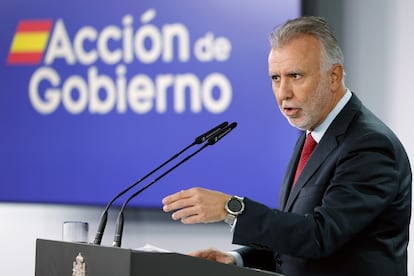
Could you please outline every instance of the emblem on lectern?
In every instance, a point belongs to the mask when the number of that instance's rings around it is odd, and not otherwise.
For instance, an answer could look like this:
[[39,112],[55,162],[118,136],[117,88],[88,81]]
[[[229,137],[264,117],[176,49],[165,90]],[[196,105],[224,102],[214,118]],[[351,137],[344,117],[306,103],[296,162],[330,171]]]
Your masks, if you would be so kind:
[[72,276],[86,276],[86,264],[83,257],[80,252],[73,263],[72,274]]

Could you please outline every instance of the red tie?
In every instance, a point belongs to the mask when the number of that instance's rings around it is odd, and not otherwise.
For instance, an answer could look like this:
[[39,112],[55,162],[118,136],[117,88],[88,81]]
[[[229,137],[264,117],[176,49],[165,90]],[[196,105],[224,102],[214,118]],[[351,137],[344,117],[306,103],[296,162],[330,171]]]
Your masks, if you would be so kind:
[[315,140],[313,138],[311,134],[312,133],[309,133],[306,138],[301,154],[298,166],[296,171],[295,176],[293,183],[294,186],[295,184],[297,179],[301,173],[311,154],[317,144]]

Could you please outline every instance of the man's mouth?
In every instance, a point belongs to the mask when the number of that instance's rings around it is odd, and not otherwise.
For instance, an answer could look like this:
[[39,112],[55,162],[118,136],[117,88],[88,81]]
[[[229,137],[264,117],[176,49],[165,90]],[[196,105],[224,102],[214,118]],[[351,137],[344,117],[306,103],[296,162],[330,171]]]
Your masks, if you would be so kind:
[[299,109],[298,108],[286,107],[284,109],[283,107],[284,114],[287,116],[291,117],[297,115],[297,114],[299,111]]

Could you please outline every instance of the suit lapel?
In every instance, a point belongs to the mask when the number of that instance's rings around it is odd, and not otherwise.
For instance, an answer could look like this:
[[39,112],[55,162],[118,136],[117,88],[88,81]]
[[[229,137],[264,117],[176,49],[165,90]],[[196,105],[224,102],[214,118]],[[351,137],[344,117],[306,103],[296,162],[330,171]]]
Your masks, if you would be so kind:
[[305,138],[304,132],[299,139],[295,147],[294,152],[290,161],[288,167],[282,186],[280,200],[280,207],[282,210],[289,211],[294,203],[300,191],[307,183],[312,176],[317,172],[319,168],[326,159],[338,146],[340,139],[338,138],[344,134],[351,123],[352,119],[361,107],[361,103],[357,97],[353,94],[351,99],[344,108],[338,115],[329,127],[321,140],[314,150],[297,181],[292,191],[290,191],[291,186]]
[[290,161],[289,161],[287,169],[281,187],[279,202],[279,206],[282,210],[284,209],[290,192],[291,186],[296,169],[304,142],[305,138],[305,132],[303,132],[300,136],[297,141]]
[[327,139],[322,139],[318,145],[315,148],[312,154],[304,168],[295,185],[293,189],[289,195],[285,206],[285,210],[289,210],[296,199],[300,191],[306,184],[313,174],[315,174],[324,161],[329,155],[337,146],[336,136],[326,136]]

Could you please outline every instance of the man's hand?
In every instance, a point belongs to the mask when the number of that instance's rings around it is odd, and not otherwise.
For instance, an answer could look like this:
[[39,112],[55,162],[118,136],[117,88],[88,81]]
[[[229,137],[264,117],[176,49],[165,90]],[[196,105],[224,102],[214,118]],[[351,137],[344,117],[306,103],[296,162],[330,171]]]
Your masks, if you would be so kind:
[[218,250],[213,248],[209,248],[211,249],[207,249],[194,252],[193,252],[188,255],[201,258],[218,262],[228,264],[236,264],[235,259],[232,255]]
[[181,220],[181,222],[185,224],[204,223],[209,223],[221,221],[225,219],[227,213],[225,209],[225,205],[227,201],[231,196],[220,192],[199,188],[193,188],[181,191],[166,197],[162,200],[163,205],[163,210],[166,212],[175,211],[172,215],[173,220]]

